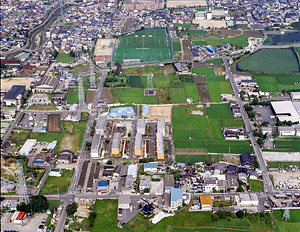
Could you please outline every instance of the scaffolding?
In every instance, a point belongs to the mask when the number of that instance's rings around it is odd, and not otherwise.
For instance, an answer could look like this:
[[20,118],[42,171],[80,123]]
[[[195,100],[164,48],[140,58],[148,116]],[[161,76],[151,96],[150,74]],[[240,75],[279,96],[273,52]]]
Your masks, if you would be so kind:
[[29,200],[26,183],[24,177],[23,169],[23,165],[21,164],[19,164],[18,167],[17,175],[18,189],[19,201],[20,203],[23,202],[26,204],[28,204]]

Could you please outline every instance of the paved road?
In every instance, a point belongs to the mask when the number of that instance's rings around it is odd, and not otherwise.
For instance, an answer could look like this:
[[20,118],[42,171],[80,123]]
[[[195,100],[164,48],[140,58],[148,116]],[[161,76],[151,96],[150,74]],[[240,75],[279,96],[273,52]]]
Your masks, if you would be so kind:
[[236,84],[234,80],[234,76],[230,69],[230,66],[228,62],[227,58],[223,58],[223,61],[225,65],[226,71],[228,76],[235,95],[237,102],[241,107],[242,118],[243,118],[245,125],[246,132],[247,132],[253,147],[253,149],[258,161],[263,174],[264,189],[265,193],[272,193],[273,189],[273,187],[268,172],[266,163],[263,157],[262,152],[253,134],[253,131],[248,115],[243,106],[243,103],[239,95],[239,92]]

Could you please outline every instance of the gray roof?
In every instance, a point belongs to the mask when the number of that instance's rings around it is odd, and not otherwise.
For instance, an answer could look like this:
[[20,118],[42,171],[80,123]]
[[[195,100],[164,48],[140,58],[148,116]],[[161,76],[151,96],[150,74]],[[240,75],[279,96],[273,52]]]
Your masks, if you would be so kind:
[[106,121],[106,116],[99,116],[97,122],[96,129],[103,129],[104,130],[105,129]]
[[163,139],[163,135],[161,133],[157,133],[156,136],[156,138],[157,142],[156,140],[157,146],[157,153],[164,153],[164,148]]
[[145,128],[145,120],[143,119],[137,119],[137,128]]
[[135,149],[140,150],[142,149],[142,135],[140,134],[136,134],[135,143]]
[[119,149],[120,144],[121,134],[119,133],[115,133],[113,137],[112,146],[112,148],[115,148]]
[[160,129],[165,129],[165,120],[163,119],[158,119],[157,122],[157,128]]
[[164,177],[164,186],[167,187],[174,187],[174,175],[172,174],[168,175],[170,174],[166,174]]
[[6,93],[3,99],[4,100],[17,100],[17,98],[20,94],[22,95],[24,94],[26,90],[26,86],[24,85],[13,85],[10,90]]

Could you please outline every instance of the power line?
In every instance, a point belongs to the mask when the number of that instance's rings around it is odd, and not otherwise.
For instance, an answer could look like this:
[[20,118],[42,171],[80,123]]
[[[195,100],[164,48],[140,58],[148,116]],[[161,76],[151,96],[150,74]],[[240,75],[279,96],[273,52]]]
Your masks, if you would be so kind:
[[23,173],[23,165],[21,164],[19,164],[18,167],[17,177],[18,187],[19,203],[24,202],[26,205],[29,201],[29,196],[28,198],[27,188]]

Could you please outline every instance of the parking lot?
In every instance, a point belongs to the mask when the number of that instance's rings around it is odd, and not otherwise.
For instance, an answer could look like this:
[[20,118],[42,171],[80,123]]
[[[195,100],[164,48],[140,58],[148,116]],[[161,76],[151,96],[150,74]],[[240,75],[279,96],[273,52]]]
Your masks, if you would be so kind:
[[253,109],[257,114],[257,115],[256,119],[258,123],[269,122],[269,124],[268,125],[272,127],[276,124],[276,120],[275,116],[272,111],[270,107],[271,106],[260,107],[256,106],[258,107],[253,107]]
[[[15,230],[21,232],[36,232],[40,225],[45,225],[43,224],[42,223],[43,219],[48,217],[48,214],[44,213],[40,213],[42,214],[34,214],[34,216],[32,218],[28,219],[24,219],[22,224],[8,223],[1,223],[1,231],[6,230]],[[45,219],[44,221],[46,221]]]
[[300,171],[295,171],[297,172],[288,171],[284,172],[280,171],[282,172],[271,172],[269,173],[273,176],[274,182],[274,187],[277,189],[281,189],[281,190],[285,189],[285,190],[289,189],[291,190],[300,188]]
[[45,94],[36,94],[32,96],[28,101],[28,105],[44,105],[50,103],[50,102],[47,95]]

